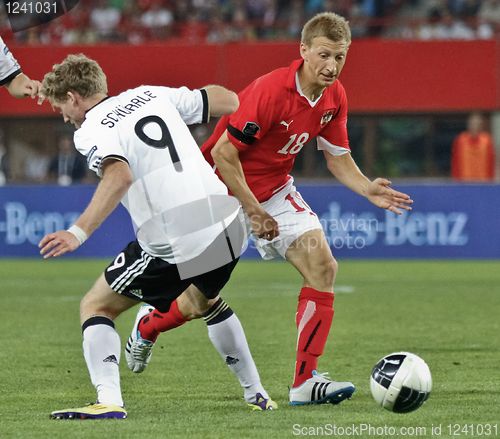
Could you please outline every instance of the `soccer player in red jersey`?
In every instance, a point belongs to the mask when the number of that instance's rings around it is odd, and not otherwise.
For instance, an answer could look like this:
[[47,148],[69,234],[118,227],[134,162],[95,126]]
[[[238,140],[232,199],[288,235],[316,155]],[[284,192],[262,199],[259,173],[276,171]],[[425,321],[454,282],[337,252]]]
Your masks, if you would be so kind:
[[[391,189],[389,180],[380,178],[370,181],[360,170],[351,157],[347,129],[347,96],[338,78],[344,66],[351,41],[350,29],[346,19],[336,14],[327,12],[316,15],[304,25],[300,47],[300,59],[293,61],[289,67],[280,68],[258,78],[239,93],[240,105],[235,113],[221,118],[212,135],[202,147],[206,159],[213,165],[233,195],[237,197],[249,219],[259,252],[264,259],[282,257],[291,263],[303,277],[303,286],[299,294],[296,318],[298,334],[294,382],[289,394],[290,405],[337,403],[351,396],[355,389],[351,382],[336,382],[317,372],[318,359],[322,355],[333,319],[334,283],[338,265],[332,254],[317,216],[298,193],[289,174],[297,155],[309,140],[316,138],[318,149],[323,152],[329,171],[342,183],[377,206],[399,214],[404,210],[410,210],[412,201],[408,195]],[[193,318],[195,312],[181,306],[181,314]]]

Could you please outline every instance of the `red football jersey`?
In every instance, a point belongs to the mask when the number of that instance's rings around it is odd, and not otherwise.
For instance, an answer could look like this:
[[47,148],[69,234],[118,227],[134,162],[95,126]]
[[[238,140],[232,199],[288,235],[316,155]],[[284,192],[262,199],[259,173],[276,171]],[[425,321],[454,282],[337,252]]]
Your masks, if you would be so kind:
[[258,78],[239,93],[240,106],[236,112],[220,119],[212,135],[202,146],[202,151],[207,161],[213,165],[213,161],[210,151],[227,128],[230,140],[239,151],[239,156],[247,183],[258,200],[262,202],[268,199],[290,179],[289,174],[293,166],[296,156],[307,142],[317,137],[318,149],[326,150],[335,155],[339,155],[349,151],[349,144],[347,132],[347,98],[342,85],[337,79],[331,86],[324,90],[322,96],[314,102],[309,101],[301,92],[296,77],[303,60],[295,60],[289,67],[280,68]]

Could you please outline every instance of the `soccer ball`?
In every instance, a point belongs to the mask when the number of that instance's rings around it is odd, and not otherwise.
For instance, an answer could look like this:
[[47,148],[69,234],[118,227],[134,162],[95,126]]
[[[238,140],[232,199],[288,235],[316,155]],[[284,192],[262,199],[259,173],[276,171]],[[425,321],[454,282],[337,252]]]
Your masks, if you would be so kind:
[[428,398],[430,394],[432,386],[432,379],[429,367],[424,360],[414,354],[406,352],[397,352],[388,355],[379,360],[374,367],[371,374],[370,383],[371,392],[376,402],[384,408],[390,411],[398,413],[404,413],[413,411],[419,408]]

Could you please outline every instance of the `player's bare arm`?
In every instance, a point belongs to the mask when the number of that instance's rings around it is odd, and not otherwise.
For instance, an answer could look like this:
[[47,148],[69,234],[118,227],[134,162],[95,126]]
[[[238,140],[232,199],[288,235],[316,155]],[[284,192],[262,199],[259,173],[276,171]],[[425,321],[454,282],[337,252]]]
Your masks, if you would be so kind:
[[355,192],[365,197],[376,206],[393,212],[397,214],[402,214],[402,210],[411,210],[411,205],[413,202],[409,195],[395,190],[390,187],[391,183],[388,179],[378,178],[372,181],[367,178],[361,171],[349,153],[338,156],[334,156],[327,152],[323,152],[327,161],[327,166],[330,172],[342,183]]
[[[110,159],[103,162],[103,177],[96,189],[94,196],[85,210],[75,223],[77,230],[82,231],[85,237],[90,236],[111,213],[117,206],[128,190],[132,182],[132,174],[127,163],[118,160]],[[40,254],[46,259],[52,257],[58,257],[75,250],[80,246],[82,242],[73,232],[62,230],[47,235],[39,242]]]
[[214,162],[222,177],[226,185],[232,193],[240,202],[244,210],[250,219],[253,232],[259,237],[269,240],[274,239],[279,233],[277,222],[262,207],[248,186],[243,171],[239,156],[239,152],[235,146],[229,140],[225,131],[211,152]]
[[7,84],[6,87],[12,96],[18,98],[28,97],[34,98],[38,96],[42,84],[38,81],[31,79],[23,73],[20,73]]
[[238,109],[239,103],[238,95],[232,91],[218,85],[209,85],[204,87],[204,90],[206,90],[209,104],[209,112],[211,116],[217,117],[235,112]]

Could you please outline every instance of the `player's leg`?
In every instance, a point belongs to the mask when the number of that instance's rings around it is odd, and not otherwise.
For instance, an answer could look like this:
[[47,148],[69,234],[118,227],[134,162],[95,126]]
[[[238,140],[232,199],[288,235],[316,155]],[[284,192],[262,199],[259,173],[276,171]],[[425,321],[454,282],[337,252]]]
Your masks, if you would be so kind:
[[[215,303],[217,299],[206,299],[194,285],[190,285],[171,305],[167,312],[161,312],[150,305],[145,304],[138,311],[136,318],[136,323],[137,329],[143,339],[155,342],[160,333],[165,332],[180,326],[191,320],[203,317],[210,307]],[[134,372],[143,372],[137,370]]]
[[[171,326],[166,330],[165,322],[181,321],[183,319],[181,324],[192,319],[203,318],[206,324],[209,338],[213,345],[228,367],[236,376],[244,390],[244,399],[256,410],[264,410],[277,407],[261,384],[259,375],[248,345],[244,331],[240,321],[237,316],[219,295],[214,298],[208,298],[194,285],[190,285],[172,304],[176,304],[175,311],[180,317],[172,317],[172,307],[167,313],[163,313],[148,305],[144,305],[139,309],[129,342],[131,349],[135,331],[139,332],[142,339],[155,341],[159,333],[181,325]],[[136,359],[126,360],[132,371],[139,373],[145,369],[149,361],[149,356],[145,359],[138,355]]]
[[180,326],[190,320],[203,317],[204,313],[215,303],[216,299],[208,301],[194,286],[189,286],[181,295],[171,303],[168,311],[162,312],[151,305],[146,303],[140,306],[137,312],[133,327],[125,348],[125,354],[128,366],[131,371],[135,373],[142,373],[150,362],[153,347],[160,333],[168,331]]
[[294,381],[290,394],[290,402],[295,405],[328,402],[337,403],[351,396],[354,391],[354,386],[348,382],[334,382],[317,373],[318,358],[323,354],[332,322],[334,313],[333,304],[334,300],[333,285],[337,269],[337,264],[331,252],[322,230],[316,229],[304,233],[289,246],[286,252],[286,258],[301,274],[303,278],[303,285],[299,296],[296,317],[296,322],[298,334]]
[[322,231],[315,229],[307,232],[300,236],[288,249],[286,253],[287,260],[299,271],[303,278],[303,286],[299,295],[296,316],[296,324],[298,331],[298,336],[295,371],[293,387],[298,386],[311,377],[312,371],[317,369],[318,358],[322,355],[330,329],[334,313],[333,304],[334,300],[333,285],[337,268],[336,263],[327,244]]
[[83,298],[80,305],[80,316],[82,328],[84,356],[92,383],[97,390],[97,402],[88,406],[74,409],[66,409],[54,412],[50,416],[55,419],[90,419],[113,418],[121,419],[126,418],[127,414],[123,407],[123,402],[120,385],[119,366],[121,348],[119,336],[115,330],[113,320],[124,311],[138,302],[118,294],[109,287],[103,275],[101,275],[93,286]]
[[[252,409],[257,410],[277,409],[277,405],[270,397],[262,385],[258,371],[254,361],[241,323],[238,317],[219,295],[220,291],[228,281],[237,260],[197,277],[195,284],[200,294],[206,297],[208,305],[203,317],[207,327],[209,338],[225,363],[237,378],[244,391],[244,398]],[[198,297],[198,305],[203,304],[202,300]]]
[[[260,239],[255,240],[257,248],[264,259],[272,259],[280,256],[288,260],[303,276],[303,286],[300,292],[296,318],[298,333],[295,374],[293,386],[290,393],[291,404],[330,402],[338,402],[337,398],[328,400],[329,391],[333,389],[333,383],[315,372],[319,358],[323,352],[327,339],[333,317],[333,285],[337,269],[337,264],[331,253],[317,216],[304,201],[291,182],[262,205],[266,211],[275,218],[279,225],[280,235],[271,242]],[[349,389],[355,390],[349,382]],[[296,389],[301,389],[299,396]]]

